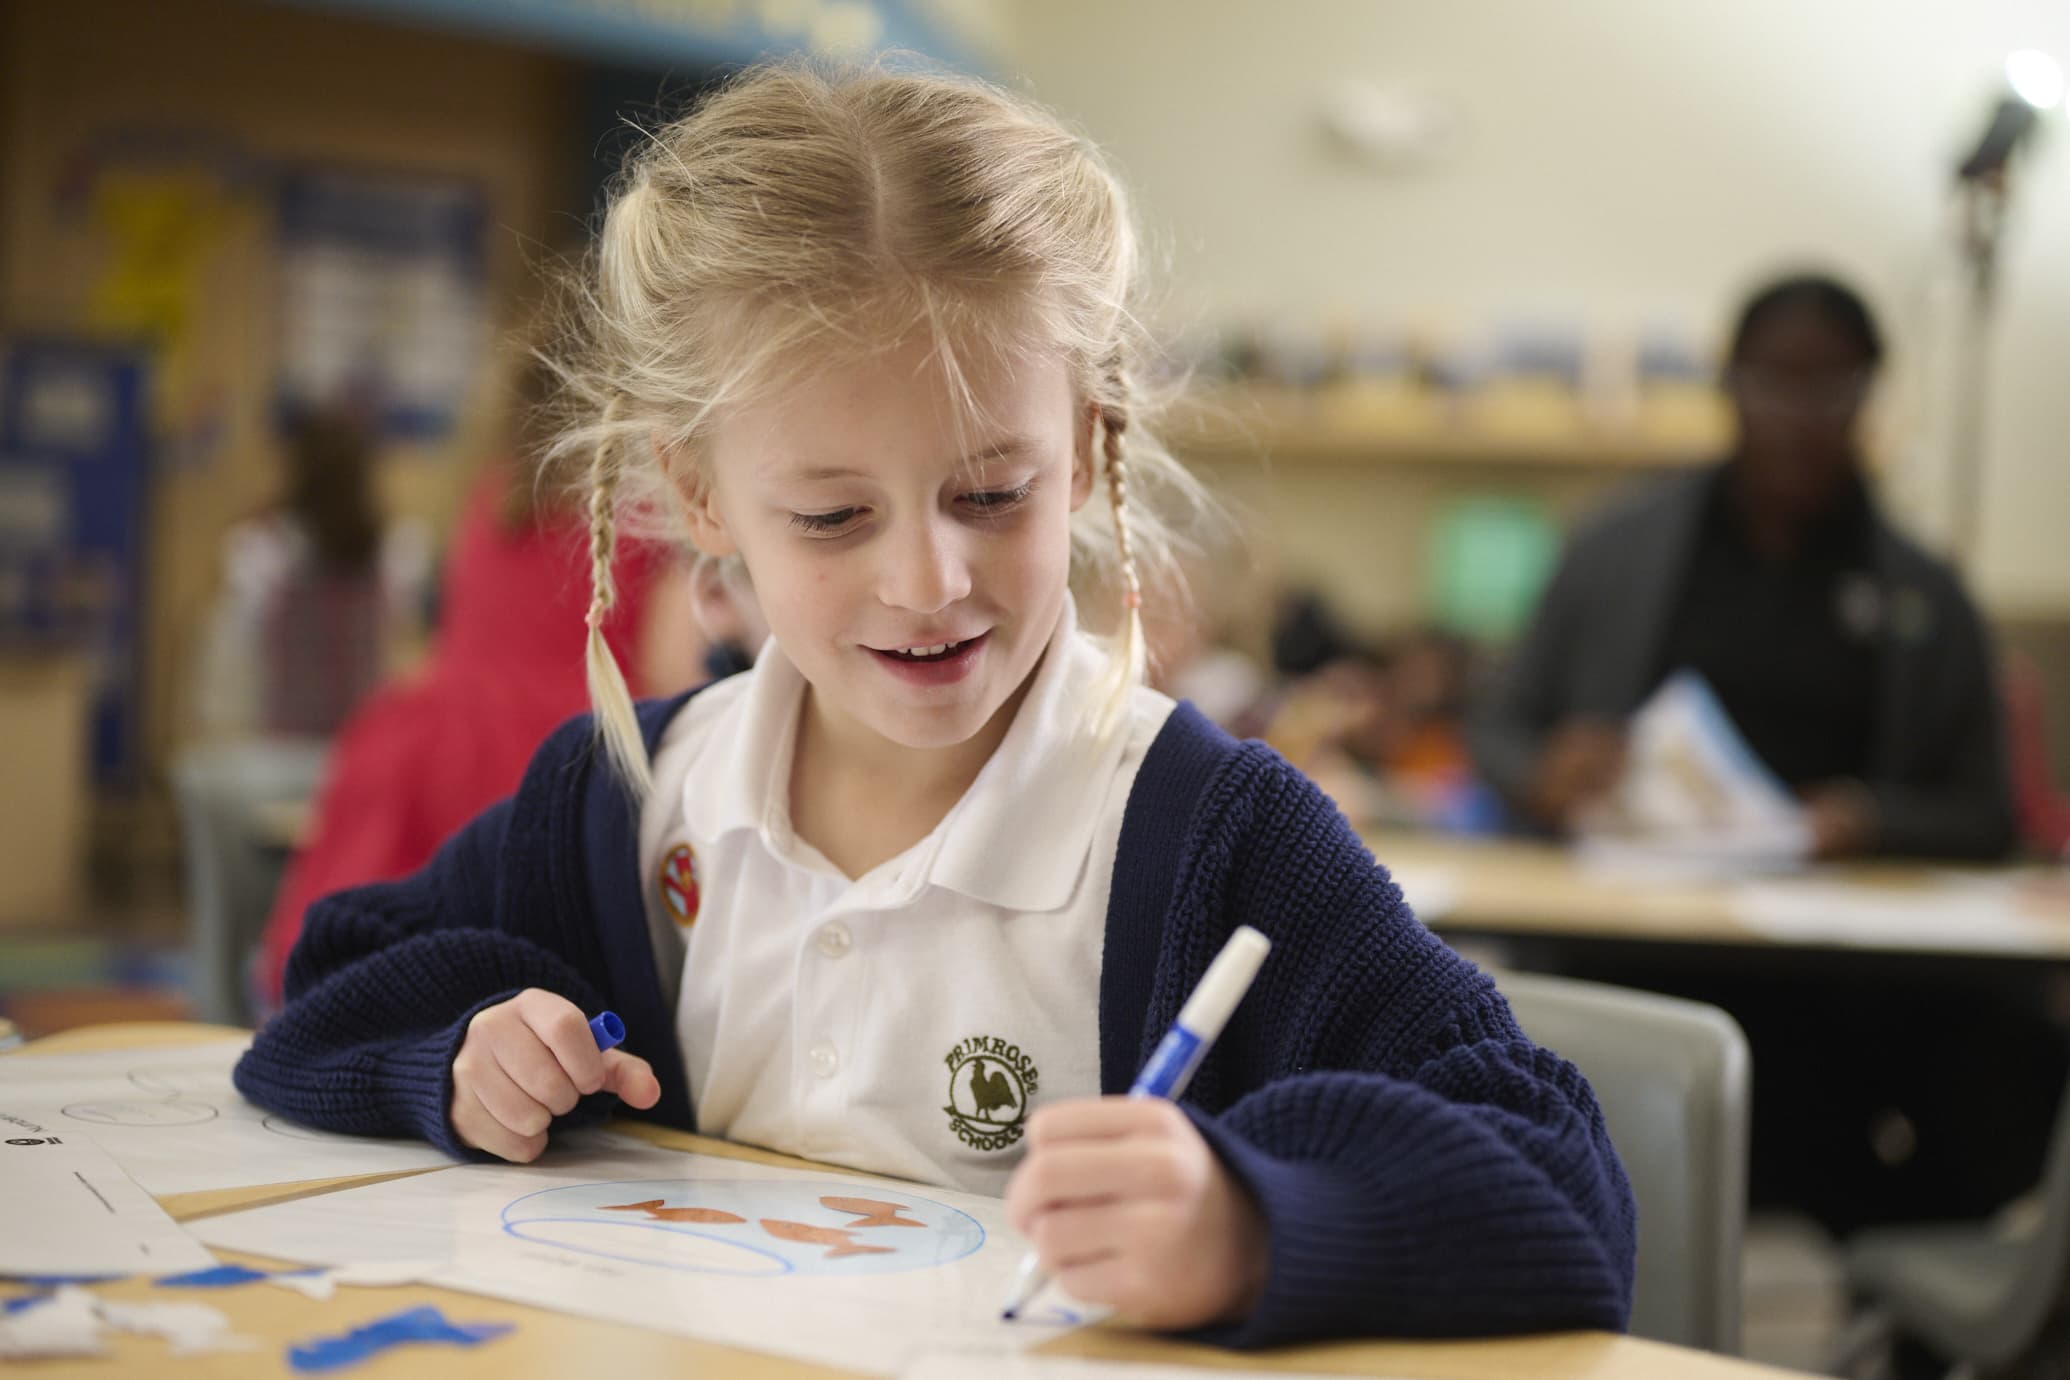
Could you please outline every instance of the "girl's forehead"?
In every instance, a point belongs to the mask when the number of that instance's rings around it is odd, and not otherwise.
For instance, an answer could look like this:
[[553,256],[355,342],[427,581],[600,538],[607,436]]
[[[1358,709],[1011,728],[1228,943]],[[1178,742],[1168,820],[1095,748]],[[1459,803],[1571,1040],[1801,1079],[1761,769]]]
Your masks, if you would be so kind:
[[761,371],[764,394],[803,394],[832,385],[890,385],[913,389],[1011,386],[1021,375],[1068,368],[1067,352],[1024,323],[1004,322],[950,331],[918,323],[875,333],[831,332],[816,338],[809,336],[766,354]]
[[1073,392],[1070,370],[1061,354],[1035,355],[993,350],[944,351],[925,339],[910,339],[868,354],[820,359],[764,386],[754,397],[717,413],[712,439],[718,452],[807,451],[826,454],[865,445],[873,449],[889,438],[926,453],[949,449],[953,456],[971,456],[997,443],[1003,433],[1019,436],[1071,428]]
[[734,380],[753,396],[810,393],[831,375],[908,374],[917,379],[961,376],[989,381],[1010,377],[1024,369],[1061,361],[1069,366],[1080,338],[1061,324],[1054,306],[1028,293],[1003,293],[988,301],[957,292],[929,292],[911,283],[832,295],[784,296],[741,302],[718,318],[726,323],[711,342],[717,358],[730,358],[738,371]]

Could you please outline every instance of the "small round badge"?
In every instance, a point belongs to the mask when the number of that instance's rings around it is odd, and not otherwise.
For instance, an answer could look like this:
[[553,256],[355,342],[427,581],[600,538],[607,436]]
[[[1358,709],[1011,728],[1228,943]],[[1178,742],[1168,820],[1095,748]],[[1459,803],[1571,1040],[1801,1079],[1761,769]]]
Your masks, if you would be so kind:
[[1876,580],[1866,574],[1854,573],[1840,580],[1835,593],[1835,610],[1843,630],[1849,638],[1861,642],[1872,641],[1881,632],[1885,617],[1885,602],[1882,591]]
[[688,843],[682,843],[671,848],[662,860],[659,879],[661,896],[671,916],[680,927],[687,928],[694,924],[699,910],[701,891],[694,852]]

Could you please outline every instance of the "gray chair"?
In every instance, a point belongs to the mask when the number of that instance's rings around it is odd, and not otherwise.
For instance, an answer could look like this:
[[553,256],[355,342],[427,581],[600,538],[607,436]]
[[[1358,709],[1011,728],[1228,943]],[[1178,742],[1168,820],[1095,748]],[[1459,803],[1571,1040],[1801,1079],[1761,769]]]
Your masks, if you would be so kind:
[[1852,1369],[1869,1349],[1900,1333],[1915,1339],[1962,1371],[1992,1371],[2034,1358],[2051,1326],[2070,1318],[2070,1095],[2059,1106],[2041,1186],[2041,1215],[2038,1227],[2023,1237],[2008,1239],[1987,1223],[1939,1223],[1865,1230],[1847,1243],[1847,1272],[1850,1289],[1868,1305],[1840,1349],[1839,1368]]
[[250,1025],[254,1017],[247,980],[247,966],[284,871],[285,855],[260,835],[257,814],[266,805],[308,799],[319,785],[328,744],[321,740],[293,739],[212,744],[184,751],[173,763],[172,777],[180,827],[189,933],[190,997],[195,1019],[219,1024]]
[[1528,1036],[1573,1062],[1589,1080],[1602,1107],[1609,1133],[1632,1183],[1638,1209],[1637,1277],[1630,1329],[1633,1335],[1735,1355],[1739,1349],[1741,1321],[1741,1249],[1745,1222],[1749,1116],[1750,1056],[1744,1035],[1731,1016],[1711,1005],[1587,981],[1521,973],[1498,973],[1497,982]]

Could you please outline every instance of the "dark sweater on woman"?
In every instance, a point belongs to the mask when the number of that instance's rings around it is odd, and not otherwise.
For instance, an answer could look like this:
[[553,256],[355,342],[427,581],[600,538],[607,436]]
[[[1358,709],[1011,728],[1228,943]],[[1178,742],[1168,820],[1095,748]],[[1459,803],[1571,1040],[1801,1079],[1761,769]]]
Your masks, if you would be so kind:
[[[1199,1334],[1222,1344],[1252,1346],[1344,1335],[1467,1335],[1624,1326],[1630,1308],[1635,1252],[1635,1204],[1592,1092],[1575,1067],[1525,1038],[1493,981],[1428,933],[1330,801],[1274,751],[1234,740],[1181,704],[1145,756],[1126,808],[1109,903],[1099,997],[1101,1091],[1123,1094],[1232,930],[1249,922],[1273,940],[1272,956],[1189,1087],[1183,1106],[1208,1143],[1261,1207],[1271,1242],[1267,1287],[1248,1319]],[[609,1007],[625,1019],[628,1051],[650,1061],[663,1093],[644,1118],[692,1131],[695,1108],[646,922],[637,852],[638,810],[598,749],[590,720],[576,719],[544,743],[514,797],[487,810],[412,878],[339,893],[312,906],[286,975],[287,1009],[263,1029],[235,1071],[237,1087],[256,1104],[321,1127],[355,1133],[417,1136],[467,1158],[449,1123],[450,1067],[473,1014],[533,986],[551,990],[589,1012]],[[650,753],[683,700],[640,707]],[[599,1093],[556,1124],[572,1124],[623,1109]]]

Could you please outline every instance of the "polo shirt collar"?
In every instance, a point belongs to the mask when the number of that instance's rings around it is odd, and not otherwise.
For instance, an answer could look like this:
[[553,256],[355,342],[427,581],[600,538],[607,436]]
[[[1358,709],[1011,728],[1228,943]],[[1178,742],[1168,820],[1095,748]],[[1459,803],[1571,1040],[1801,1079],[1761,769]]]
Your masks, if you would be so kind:
[[711,746],[684,779],[684,815],[692,833],[709,840],[738,830],[761,831],[770,842],[790,839],[787,783],[806,681],[773,638],[766,641],[750,670],[741,673],[744,684],[740,701],[714,727]]
[[[1126,720],[1101,739],[1093,721],[1105,683],[1109,658],[1076,624],[1075,605],[1069,595],[1014,722],[972,785],[926,838],[864,878],[885,904],[903,904],[929,883],[1011,911],[1046,912],[1065,907],[1077,890],[1127,736]],[[692,831],[708,840],[734,830],[756,830],[774,854],[795,859],[806,849],[791,831],[787,786],[806,681],[772,638],[761,650],[730,724],[720,725],[714,752],[686,776],[684,810]]]
[[1059,622],[1013,724],[968,791],[934,832],[941,840],[928,874],[933,883],[1011,911],[1042,912],[1064,908],[1076,893],[1129,732],[1126,717],[1102,739],[1095,723],[1110,664],[1105,652],[1079,630],[1068,594]]

